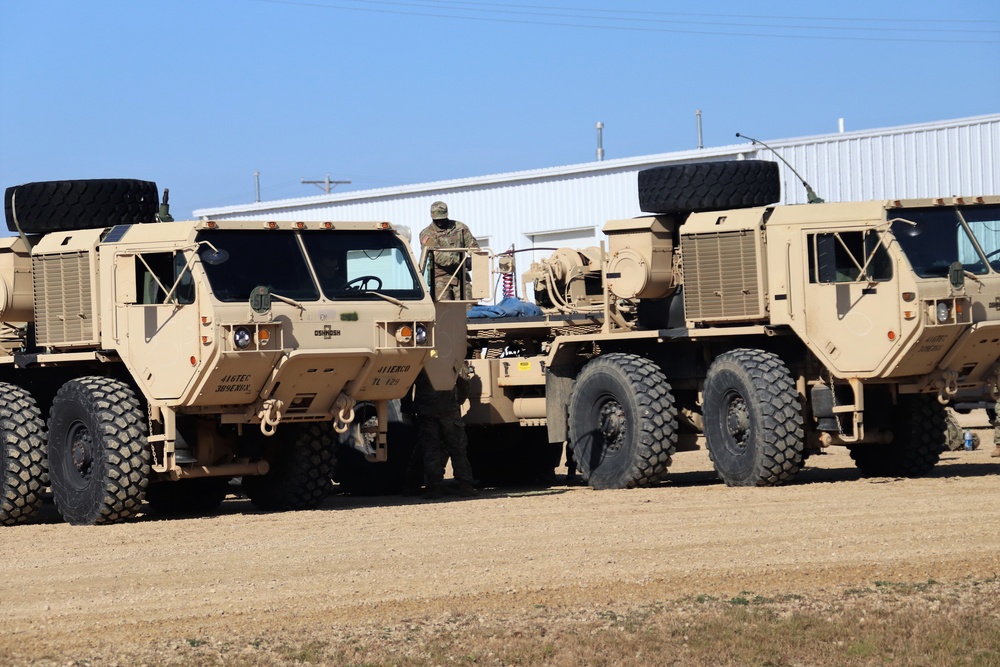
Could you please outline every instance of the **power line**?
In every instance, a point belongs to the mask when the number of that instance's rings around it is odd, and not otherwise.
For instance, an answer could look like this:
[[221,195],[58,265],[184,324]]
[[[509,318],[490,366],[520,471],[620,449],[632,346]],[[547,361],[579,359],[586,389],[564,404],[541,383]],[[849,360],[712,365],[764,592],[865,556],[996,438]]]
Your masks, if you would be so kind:
[[[302,0],[256,0],[273,4],[370,13],[452,19],[470,21],[527,25],[673,34],[800,39],[815,39],[844,41],[909,42],[944,44],[1000,44],[998,40],[908,38],[892,37],[873,37],[815,34],[808,35],[798,34],[695,30],[617,25],[608,25],[556,22],[552,21],[478,16],[438,13],[438,7],[405,3],[379,2],[381,4],[410,6],[436,10],[432,12],[345,6],[336,4]],[[583,17],[568,15],[561,18],[572,18],[605,20],[604,17]],[[805,29],[817,30],[846,29],[842,28],[809,27]],[[785,26],[755,26],[781,30]],[[373,2],[376,0],[348,0],[356,2]],[[528,13],[528,17],[539,15]]]
[[[447,7],[456,10],[534,16],[631,22],[738,27],[789,29],[856,31],[881,32],[974,33],[1000,34],[1000,30],[984,30],[964,28],[900,28],[879,26],[873,27],[859,27],[756,23],[649,18],[646,16],[677,16],[708,17],[713,15],[651,11],[566,8],[536,5],[518,5],[448,0],[427,0],[433,3],[455,5],[474,5],[478,7],[499,7],[504,9],[484,9],[460,7]],[[406,2],[390,0],[351,0],[365,4],[404,6],[424,8],[437,8],[422,2]],[[719,15],[723,18],[748,18],[753,19],[842,21],[840,19],[813,19],[806,17],[775,17],[740,15]],[[563,12],[599,12],[605,14],[628,14],[633,16],[600,16],[583,13],[557,13],[533,11],[523,12],[514,9],[532,9],[559,10]],[[874,21],[886,21],[886,19],[868,19]]]
[[561,7],[544,5],[525,5],[505,3],[476,2],[469,0],[426,0],[429,2],[448,5],[466,5],[517,8],[548,9],[571,11],[590,11],[611,14],[628,14],[707,17],[789,20],[861,22],[924,23],[965,23],[979,25],[986,23],[995,23],[1000,24],[1000,20],[974,19],[911,19],[898,17],[886,18],[838,17],[787,16],[765,15],[699,13],[654,11],[646,10],[578,8]]

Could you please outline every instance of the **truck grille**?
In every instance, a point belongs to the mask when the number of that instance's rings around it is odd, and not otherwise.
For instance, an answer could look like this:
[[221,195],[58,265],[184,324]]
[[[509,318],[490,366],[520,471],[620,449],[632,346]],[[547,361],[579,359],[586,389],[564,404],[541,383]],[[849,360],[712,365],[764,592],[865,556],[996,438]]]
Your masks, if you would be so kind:
[[33,257],[32,263],[37,343],[42,346],[75,346],[96,345],[91,280],[88,253],[83,251],[54,255],[41,255]]
[[683,268],[685,318],[689,321],[748,321],[766,318],[759,273],[757,238],[753,231],[741,230],[728,232],[690,234],[681,237]]

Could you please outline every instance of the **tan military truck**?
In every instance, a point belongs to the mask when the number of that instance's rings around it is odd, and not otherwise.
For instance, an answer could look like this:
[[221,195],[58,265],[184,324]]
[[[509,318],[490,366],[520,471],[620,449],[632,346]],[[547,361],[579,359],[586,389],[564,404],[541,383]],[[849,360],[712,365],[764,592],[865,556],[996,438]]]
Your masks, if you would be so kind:
[[[354,407],[368,406],[364,424],[373,460],[385,459],[386,402],[401,397],[433,356],[437,339],[465,338],[464,317],[445,317],[458,330],[445,332],[409,248],[388,222],[321,222],[171,221],[165,192],[162,206],[153,182],[115,179],[29,183],[6,190],[5,213],[13,237],[0,240],[0,432],[3,473],[0,524],[27,522],[38,510],[47,486],[62,517],[72,524],[112,523],[134,515],[145,500],[161,511],[208,510],[222,502],[229,480],[241,476],[245,494],[261,509],[292,509],[316,506],[331,488],[336,434],[358,426]],[[454,376],[432,369],[432,380],[451,387]]]
[[606,223],[601,248],[563,249],[533,264],[524,277],[544,311],[543,316],[471,320],[469,363],[477,375],[466,416],[471,440],[507,452],[516,440],[531,447],[566,441],[583,476],[595,488],[643,487],[664,478],[676,450],[706,445],[719,477],[730,485],[777,485],[792,480],[808,454],[832,445],[846,445],[862,474],[920,476],[935,466],[946,438],[945,407],[959,391],[984,389],[996,400],[1000,351],[1000,196],[772,206],[779,197],[777,164],[764,161],[733,161],[660,167],[639,172],[640,209],[653,215]]

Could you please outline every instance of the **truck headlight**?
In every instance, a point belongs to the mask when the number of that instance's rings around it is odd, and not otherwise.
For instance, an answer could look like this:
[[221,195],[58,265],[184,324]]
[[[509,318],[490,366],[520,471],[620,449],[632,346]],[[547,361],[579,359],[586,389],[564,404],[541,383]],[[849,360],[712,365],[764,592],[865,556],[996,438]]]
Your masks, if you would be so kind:
[[943,302],[938,302],[936,310],[937,320],[940,323],[944,323],[950,320],[951,309],[949,303],[941,301]]
[[233,342],[236,348],[242,350],[247,348],[251,343],[253,338],[252,335],[248,329],[244,327],[239,327],[234,330],[233,335]]
[[428,337],[428,333],[426,327],[420,324],[419,323],[416,327],[415,341],[418,345],[422,345],[426,344]]

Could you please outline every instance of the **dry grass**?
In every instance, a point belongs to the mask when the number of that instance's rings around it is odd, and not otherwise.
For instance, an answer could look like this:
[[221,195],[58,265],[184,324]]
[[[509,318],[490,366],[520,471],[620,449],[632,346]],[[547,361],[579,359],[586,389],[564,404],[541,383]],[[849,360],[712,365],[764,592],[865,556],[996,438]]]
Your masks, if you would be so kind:
[[116,664],[253,666],[260,665],[335,665],[339,666],[526,665],[576,666],[661,665],[805,666],[932,665],[1000,666],[1000,578],[955,584],[874,582],[870,587],[809,596],[791,595],[769,598],[746,591],[725,599],[701,596],[628,607],[578,605],[559,609],[538,605],[501,614],[478,615],[473,608],[432,617],[404,619],[391,626],[344,625],[284,630],[272,635],[264,628],[250,629],[245,637],[189,637],[147,646],[98,651],[91,655],[57,656],[24,661],[24,656],[0,655],[2,664],[112,665]]

